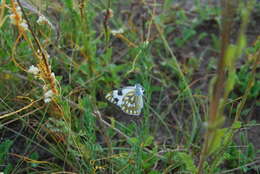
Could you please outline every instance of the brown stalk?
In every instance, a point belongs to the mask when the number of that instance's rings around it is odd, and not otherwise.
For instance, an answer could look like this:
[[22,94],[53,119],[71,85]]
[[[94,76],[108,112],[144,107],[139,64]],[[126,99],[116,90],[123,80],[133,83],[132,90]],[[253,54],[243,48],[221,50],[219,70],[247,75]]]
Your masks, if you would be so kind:
[[216,77],[216,81],[213,87],[213,92],[209,108],[209,119],[208,126],[205,136],[205,141],[203,145],[203,147],[200,158],[198,170],[198,174],[202,174],[203,172],[203,166],[206,159],[207,159],[208,153],[209,143],[210,145],[209,138],[214,137],[216,128],[210,129],[209,127],[215,125],[218,117],[222,115],[222,108],[220,108],[220,102],[223,97],[224,90],[226,78],[226,74],[225,59],[227,48],[229,44],[230,40],[232,21],[234,18],[234,9],[235,1],[226,0],[222,0],[221,4],[223,8],[222,15],[222,21],[221,28],[222,26],[221,37],[221,50],[219,58],[218,67]]
[[[24,19],[26,22],[27,23],[29,32],[31,33],[34,40],[39,51],[39,54],[36,50],[34,53],[34,54],[37,58],[39,63],[38,62],[38,67],[40,70],[40,76],[44,81],[47,85],[48,84],[53,93],[57,95],[59,93],[57,88],[56,85],[56,80],[54,76],[52,76],[52,73],[51,68],[48,62],[48,55],[44,49],[43,48],[40,42],[33,31],[28,18],[25,12],[23,7],[20,2],[20,0],[17,0],[17,2],[19,6],[21,9]],[[52,112],[53,114],[59,117],[63,115],[64,115],[61,108],[55,99],[53,97],[51,106]],[[28,39],[24,33],[23,35],[24,37],[32,47],[33,47],[31,43]],[[13,11],[15,11],[15,4],[14,0],[11,0],[12,5],[14,9]]]

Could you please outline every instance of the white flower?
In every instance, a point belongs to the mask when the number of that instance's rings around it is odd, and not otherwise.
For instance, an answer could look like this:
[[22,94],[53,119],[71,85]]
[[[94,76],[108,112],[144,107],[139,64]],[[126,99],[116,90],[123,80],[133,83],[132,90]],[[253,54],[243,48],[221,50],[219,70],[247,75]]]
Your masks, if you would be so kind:
[[44,101],[45,103],[49,103],[51,100],[51,98],[45,98]]
[[54,80],[55,79],[55,75],[52,71],[51,76]]
[[40,24],[48,23],[48,21],[46,17],[42,15],[41,14],[38,18],[37,23]]
[[48,90],[44,95],[44,97],[45,99],[50,98],[52,97],[54,93],[53,94],[52,90]]
[[16,7],[16,12],[9,15],[10,20],[11,24],[18,25],[21,29],[26,30],[28,30],[28,25],[25,20],[22,19],[22,13],[20,7]]
[[45,55],[48,60],[50,57],[50,55],[46,52],[45,51],[46,54]]
[[45,16],[41,15],[40,15],[37,20],[36,22],[39,24],[48,24],[51,28],[55,28],[54,27],[52,24]]
[[42,52],[44,54],[45,58],[48,58],[46,59],[50,58],[50,55],[46,52],[48,51],[38,49],[37,52],[36,52],[39,57],[42,58]]
[[41,14],[37,20],[37,23],[40,24],[46,24],[46,23],[51,26],[52,25],[51,22],[44,16],[42,15]]
[[18,25],[24,30],[28,30],[28,24],[27,23],[23,21],[23,22]]
[[52,97],[54,94],[52,90],[48,90],[44,95],[44,101],[45,103],[49,103],[52,99]]
[[39,69],[33,65],[32,64],[29,68],[28,72],[33,74],[36,75],[39,73]]
[[[17,12],[21,13],[21,9],[20,6],[17,6],[16,9]],[[17,2],[16,2],[17,3]],[[18,5],[18,4],[17,5]]]
[[124,29],[122,28],[121,28],[117,30],[111,30],[111,33],[114,35],[124,33]]

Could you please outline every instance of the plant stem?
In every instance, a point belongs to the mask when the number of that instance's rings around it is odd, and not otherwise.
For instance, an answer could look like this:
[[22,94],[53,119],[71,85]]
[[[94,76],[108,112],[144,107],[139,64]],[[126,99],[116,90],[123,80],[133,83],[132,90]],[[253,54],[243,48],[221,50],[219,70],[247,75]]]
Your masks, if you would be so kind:
[[212,129],[209,128],[214,125],[219,115],[223,115],[221,113],[222,110],[220,106],[220,102],[222,98],[224,92],[224,88],[226,77],[226,72],[225,61],[226,51],[229,44],[231,29],[233,16],[234,14],[234,7],[233,9],[234,2],[229,1],[225,0],[222,0],[222,8],[223,6],[222,14],[222,18],[221,45],[221,50],[218,65],[216,77],[216,81],[213,87],[213,91],[212,96],[210,103],[209,110],[209,119],[207,129],[205,135],[205,140],[203,146],[203,147],[200,158],[198,170],[198,174],[202,174],[203,172],[203,166],[206,159],[208,155],[208,151],[209,145],[210,144],[209,139],[215,136],[215,134],[216,128]]

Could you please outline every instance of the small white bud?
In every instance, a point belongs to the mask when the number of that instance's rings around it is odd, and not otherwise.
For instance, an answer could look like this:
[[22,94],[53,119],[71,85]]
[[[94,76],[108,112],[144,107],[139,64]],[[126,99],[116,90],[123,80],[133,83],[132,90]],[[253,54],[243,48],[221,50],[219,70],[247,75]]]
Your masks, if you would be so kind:
[[20,6],[17,6],[16,9],[16,11],[20,13],[21,11],[21,10]]
[[37,20],[37,23],[40,24],[48,23],[48,21],[45,16],[41,15],[40,15]]
[[48,60],[50,57],[50,55],[46,52],[46,53],[45,55]]
[[51,100],[51,98],[45,98],[44,101],[45,103],[49,103]]
[[121,28],[117,30],[111,30],[112,35],[120,34],[124,33],[124,29],[122,28]]
[[50,98],[52,97],[54,93],[53,94],[52,90],[48,90],[44,95],[44,97],[45,99]]
[[51,76],[54,80],[55,79],[55,75],[52,71]]
[[33,74],[36,75],[39,73],[39,69],[33,65],[32,64],[29,68],[28,72]]
[[40,15],[37,20],[37,23],[40,24],[47,24],[53,28],[54,28],[52,24],[45,16],[41,15]]
[[23,21],[23,22],[18,25],[24,30],[28,30],[28,24],[27,23]]

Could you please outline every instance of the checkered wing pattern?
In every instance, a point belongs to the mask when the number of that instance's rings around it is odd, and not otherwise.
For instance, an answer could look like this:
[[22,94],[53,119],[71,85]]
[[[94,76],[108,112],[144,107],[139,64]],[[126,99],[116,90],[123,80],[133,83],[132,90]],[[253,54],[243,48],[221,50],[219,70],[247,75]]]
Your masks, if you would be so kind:
[[135,90],[135,88],[130,86],[131,87],[126,87],[121,89],[115,90],[112,91],[107,94],[105,98],[110,102],[116,105],[125,113],[131,115],[140,115],[142,107],[143,107],[143,100],[142,96],[137,96]]
[[133,93],[132,91],[128,93],[123,97],[122,102],[121,109],[126,113],[130,115],[139,115],[141,114],[141,110],[143,106],[143,101],[142,96],[137,96],[134,91]]

